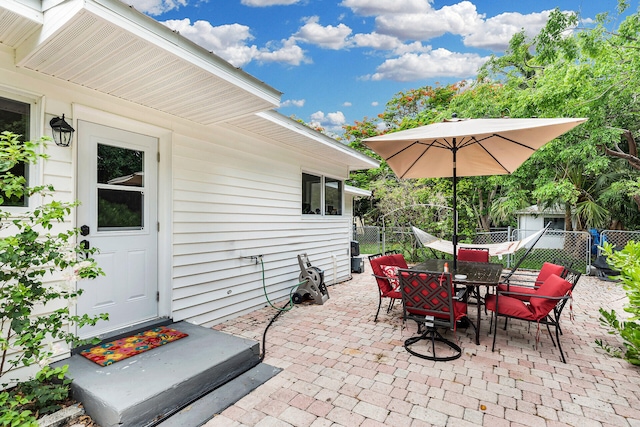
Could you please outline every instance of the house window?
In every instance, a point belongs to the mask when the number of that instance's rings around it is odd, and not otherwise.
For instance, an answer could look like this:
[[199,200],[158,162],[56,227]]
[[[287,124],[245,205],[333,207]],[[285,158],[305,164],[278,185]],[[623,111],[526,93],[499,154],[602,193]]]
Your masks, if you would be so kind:
[[342,192],[343,185],[342,181],[330,178],[325,178],[325,214],[330,215],[342,215]]
[[556,217],[554,218],[544,218],[544,224],[545,226],[550,223],[551,223],[550,227],[548,228],[551,230],[565,230],[565,222],[564,218],[560,218]]
[[302,173],[302,213],[306,215],[318,214],[325,215],[342,215],[343,191],[343,182],[335,179],[306,173]]
[[[30,104],[0,97],[0,132],[7,131],[20,135],[20,141],[30,141],[30,114],[31,106]],[[3,195],[4,201],[1,206],[14,207],[26,207],[28,201],[26,196],[16,197],[15,196],[8,198]],[[23,163],[19,163],[9,170],[14,176],[23,176],[29,185],[29,167]]]

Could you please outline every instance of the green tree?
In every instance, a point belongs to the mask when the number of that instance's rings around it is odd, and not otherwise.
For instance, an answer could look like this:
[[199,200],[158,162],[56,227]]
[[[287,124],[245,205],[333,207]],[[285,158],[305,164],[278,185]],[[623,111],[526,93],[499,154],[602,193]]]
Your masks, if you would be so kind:
[[[638,133],[637,106],[639,76],[636,70],[640,59],[638,45],[640,27],[637,13],[624,20],[617,31],[607,30],[608,15],[600,15],[596,26],[588,29],[575,28],[579,17],[555,10],[544,29],[535,37],[529,39],[522,32],[513,37],[508,51],[501,57],[494,57],[483,66],[476,83],[467,91],[454,98],[450,107],[474,117],[484,110],[514,117],[588,117],[588,122],[537,151],[505,184],[509,187],[525,189],[531,194],[529,202],[548,206],[558,204],[567,208],[567,227],[575,217],[579,229],[627,225],[637,221],[637,217],[629,214],[628,205],[638,193],[638,174],[617,162],[612,157],[627,159],[632,167],[638,163],[633,135]],[[615,183],[616,193],[609,191]],[[511,198],[508,193],[501,201]],[[516,193],[516,198],[521,199],[521,193]]]

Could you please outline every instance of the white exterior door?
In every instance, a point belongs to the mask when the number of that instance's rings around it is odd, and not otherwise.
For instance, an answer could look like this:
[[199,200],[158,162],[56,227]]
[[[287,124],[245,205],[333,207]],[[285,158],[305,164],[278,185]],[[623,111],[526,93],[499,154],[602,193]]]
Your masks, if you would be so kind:
[[108,312],[110,321],[100,321],[96,326],[79,329],[78,334],[83,339],[134,325],[158,317],[157,220],[157,200],[158,142],[157,138],[121,130],[85,121],[78,121],[78,193],[81,204],[78,208],[77,226],[82,230],[78,239],[88,246],[98,248],[100,252],[93,256],[106,275],[93,280],[82,281],[77,285],[85,290],[78,301],[78,313],[93,315]]

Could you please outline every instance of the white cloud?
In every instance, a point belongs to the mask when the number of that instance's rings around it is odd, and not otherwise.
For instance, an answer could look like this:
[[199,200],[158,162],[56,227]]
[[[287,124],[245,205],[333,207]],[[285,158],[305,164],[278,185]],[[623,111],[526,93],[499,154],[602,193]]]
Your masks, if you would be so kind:
[[237,67],[241,67],[254,60],[265,62],[280,62],[292,65],[298,65],[303,62],[308,62],[303,49],[296,45],[294,39],[284,40],[278,47],[274,41],[262,49],[247,43],[254,38],[251,34],[249,27],[239,24],[230,24],[213,27],[208,21],[199,20],[191,24],[190,19],[186,18],[182,20],[171,20],[163,22],[163,24],[199,45],[213,52]]
[[376,107],[380,104],[379,103],[378,101],[374,101],[370,104],[374,107]]
[[294,36],[297,39],[308,43],[317,45],[323,48],[336,50],[341,49],[348,45],[348,37],[352,31],[350,28],[342,23],[336,26],[329,25],[325,26],[320,25],[318,15],[306,18],[305,23]]
[[374,32],[373,33],[363,34],[357,34],[353,36],[353,41],[356,46],[361,47],[367,47],[379,50],[393,50],[399,48],[403,43],[396,37]]
[[296,4],[302,0],[242,0],[241,3],[246,6],[257,7],[262,7],[280,5],[289,5]]
[[352,103],[348,101],[345,101],[342,105],[345,107],[351,107],[352,105]]
[[273,42],[269,42],[265,48],[258,51],[254,57],[257,60],[263,62],[280,62],[296,66],[302,63],[311,63],[312,61],[305,56],[305,51],[296,44],[296,40],[292,37],[287,40],[283,40],[280,44]]
[[367,34],[357,34],[353,36],[352,41],[355,46],[365,48],[370,48],[379,51],[389,51],[396,55],[400,55],[411,52],[428,52],[432,48],[429,46],[424,46],[421,42],[417,41],[410,43],[404,43],[396,37],[387,35],[379,34],[374,32]]
[[171,10],[180,8],[180,6],[187,6],[187,0],[121,0],[125,3],[133,7],[140,12],[155,16],[160,15]]
[[354,13],[366,16],[373,16],[385,14],[404,13],[416,13],[425,12],[431,10],[432,8],[430,4],[433,0],[395,0],[391,1],[369,0],[343,0],[340,5],[351,9]]
[[[465,46],[491,49],[497,51],[503,51],[507,48],[510,38],[517,32],[524,28],[526,33],[531,36],[536,35],[547,22],[550,11],[546,11],[524,15],[514,12],[504,13],[485,20],[486,15],[478,13],[475,5],[466,0],[436,9],[432,7],[433,0],[397,0],[393,2],[381,2],[377,0],[343,0],[341,5],[350,8],[354,13],[364,16],[375,16],[376,30],[369,34],[356,34],[353,38],[357,46],[385,50],[392,50],[397,54],[424,51],[421,42],[447,34],[461,36]],[[401,43],[408,40],[415,42],[408,44]]]
[[463,41],[466,46],[492,49],[498,51],[504,51],[508,47],[509,41],[514,34],[524,29],[527,35],[534,36],[546,25],[549,17],[550,11],[544,11],[539,13],[533,13],[525,15],[518,13],[504,13],[488,19],[477,26],[473,30],[463,37]]
[[369,77],[372,80],[380,80],[387,79],[397,81],[411,81],[439,77],[458,77],[462,78],[472,76],[477,73],[477,69],[489,59],[476,54],[466,53],[457,53],[441,48],[426,53],[420,54],[409,53],[399,57],[387,60],[377,68],[376,73]]
[[478,14],[475,5],[467,1],[459,3],[436,10],[432,9],[421,13],[414,13],[406,12],[380,15],[376,17],[376,31],[380,33],[395,36],[403,40],[418,40],[423,41],[449,33],[459,35],[467,34],[471,29],[475,28],[483,22],[484,15]]
[[327,130],[332,132],[336,132],[341,130],[343,125],[346,123],[346,119],[343,113],[340,111],[325,114],[323,111],[318,111],[310,115],[311,120],[309,124],[313,127],[321,127]]
[[298,107],[303,107],[305,104],[305,99],[296,100],[290,99],[289,99],[282,102],[281,101],[280,107],[287,107],[291,106]]

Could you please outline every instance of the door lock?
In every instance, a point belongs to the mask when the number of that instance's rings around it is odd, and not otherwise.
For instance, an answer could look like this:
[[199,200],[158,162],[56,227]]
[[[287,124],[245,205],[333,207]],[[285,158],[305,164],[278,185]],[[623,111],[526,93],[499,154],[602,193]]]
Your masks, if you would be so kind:
[[82,240],[80,243],[80,245],[81,249],[86,251],[89,250],[90,246],[90,242],[87,240]]
[[86,236],[90,234],[90,229],[88,225],[82,225],[80,228],[80,233],[82,236]]

